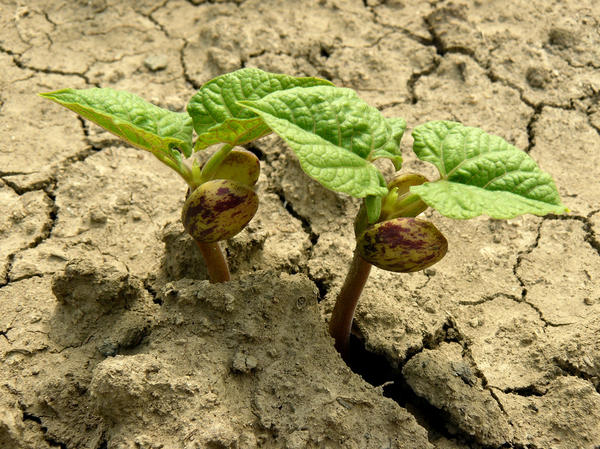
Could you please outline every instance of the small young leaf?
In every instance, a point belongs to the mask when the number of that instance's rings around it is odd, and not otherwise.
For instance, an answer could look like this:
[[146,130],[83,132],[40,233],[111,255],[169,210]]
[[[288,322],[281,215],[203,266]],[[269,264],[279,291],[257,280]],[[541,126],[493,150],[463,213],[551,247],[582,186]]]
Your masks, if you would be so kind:
[[316,86],[275,92],[257,101],[244,101],[240,103],[257,113],[272,130],[285,140],[298,156],[303,170],[327,188],[361,198],[369,195],[380,196],[387,193],[387,187],[382,175],[370,161],[376,152],[385,151],[394,154],[397,148],[395,136],[391,126],[378,110],[364,103],[353,90],[327,86]]
[[561,201],[552,177],[541,170],[530,156],[510,144],[498,136],[490,135],[478,128],[468,127],[456,122],[438,121],[419,125],[413,132],[414,142],[413,148],[419,159],[433,163],[437,167],[441,177],[439,181],[411,187],[410,191],[419,195],[424,202],[444,215],[455,219],[465,219],[484,214],[496,219],[507,219],[523,214],[545,215],[551,213],[559,214],[568,211]]
[[369,224],[375,223],[379,218],[381,214],[382,206],[382,196],[374,196],[370,195],[366,196],[364,202],[367,214],[367,219]]
[[407,125],[406,121],[402,118],[398,117],[388,118],[386,119],[392,130],[393,137],[396,142],[398,149],[402,138],[406,129]]
[[233,118],[225,120],[223,123],[216,125],[209,130],[198,136],[194,146],[194,151],[199,151],[217,143],[226,143],[232,146],[236,146],[251,142],[271,133],[271,131],[264,123],[260,117],[246,119],[237,119]]
[[192,151],[192,120],[186,113],[177,113],[156,106],[131,93],[107,88],[78,89],[66,89],[40,94],[43,98],[47,98],[71,110],[102,127],[136,147],[154,153],[160,160],[173,158],[172,148],[177,147],[189,158]]
[[391,160],[397,172],[401,169],[403,159],[402,159],[400,147],[400,143],[406,128],[406,121],[401,118],[388,118],[387,121],[391,128],[394,141],[396,142],[396,147],[393,152],[386,149],[379,149],[374,151],[372,155],[372,159],[387,158]]
[[286,75],[269,73],[255,68],[246,68],[217,77],[203,85],[200,89],[191,99],[187,107],[187,111],[193,120],[194,128],[199,137],[195,146],[196,151],[203,149],[213,144],[221,142],[238,145],[257,139],[271,132],[253,112],[240,106],[237,102],[241,100],[257,100],[273,92],[298,87],[304,87],[320,85],[333,85],[328,80],[309,77],[299,78]]

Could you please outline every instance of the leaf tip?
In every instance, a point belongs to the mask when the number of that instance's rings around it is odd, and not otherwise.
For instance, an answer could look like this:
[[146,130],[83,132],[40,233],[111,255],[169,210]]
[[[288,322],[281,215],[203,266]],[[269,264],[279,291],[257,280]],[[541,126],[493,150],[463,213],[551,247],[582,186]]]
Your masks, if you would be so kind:
[[73,91],[73,89],[68,88],[47,92],[43,92],[36,94],[39,96],[43,98],[45,98],[55,102],[60,103],[60,95],[64,93],[68,93]]
[[50,92],[45,92],[37,93],[37,95],[43,98],[50,99],[48,100],[53,100],[55,99],[55,95],[54,94],[58,91],[54,91]]

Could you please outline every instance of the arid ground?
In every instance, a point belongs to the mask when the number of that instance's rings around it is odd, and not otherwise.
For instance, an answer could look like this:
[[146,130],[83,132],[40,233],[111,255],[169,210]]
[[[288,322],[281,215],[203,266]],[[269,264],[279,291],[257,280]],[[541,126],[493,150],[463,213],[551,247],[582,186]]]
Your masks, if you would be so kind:
[[[242,1],[162,0],[0,0],[0,449],[91,449],[418,448],[461,449],[465,448],[592,449],[600,446],[600,2],[593,0],[437,1],[405,0],[250,0]],[[435,266],[416,274],[392,274],[375,268],[356,312],[352,370],[339,358],[327,333],[327,320],[352,255],[357,200],[325,190],[302,172],[295,156],[274,134],[249,147],[261,160],[259,213],[244,231],[225,243],[234,281],[209,285],[201,256],[179,222],[186,184],[150,154],[131,148],[93,124],[35,94],[61,88],[110,87],[129,90],[162,107],[183,112],[189,98],[208,79],[242,67],[324,78],[353,89],[385,115],[405,117],[409,126],[403,142],[406,169],[435,176],[434,168],[414,158],[410,130],[418,124],[435,119],[457,120],[498,135],[527,152],[554,177],[569,214],[498,221],[486,217],[456,222],[434,213],[424,213],[447,235],[449,254]]]

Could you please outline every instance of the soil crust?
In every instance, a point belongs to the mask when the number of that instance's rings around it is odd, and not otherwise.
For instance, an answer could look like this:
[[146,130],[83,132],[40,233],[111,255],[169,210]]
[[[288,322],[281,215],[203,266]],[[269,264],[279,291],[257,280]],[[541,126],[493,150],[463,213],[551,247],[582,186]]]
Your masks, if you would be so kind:
[[[600,161],[600,2],[543,0],[494,1],[300,0],[292,4],[273,0],[74,1],[70,2],[1,0],[0,11],[0,448],[31,449],[287,448],[592,449],[600,447]],[[388,117],[402,116],[410,126],[403,140],[404,169],[435,177],[434,168],[414,158],[410,129],[427,120],[457,120],[498,135],[526,151],[554,177],[570,214],[499,221],[484,217],[458,222],[425,211],[450,242],[447,256],[435,266],[415,274],[394,274],[374,268],[356,312],[350,368],[338,357],[326,324],[352,255],[357,201],[328,191],[304,175],[294,154],[273,134],[248,147],[261,159],[258,214],[242,232],[224,243],[234,280],[220,285],[209,284],[203,259],[179,221],[186,190],[184,183],[148,153],[133,149],[99,128],[34,94],[62,88],[107,87],[129,90],[162,107],[180,112],[203,81],[242,67],[325,78],[353,90]],[[380,165],[388,177],[393,167]]]

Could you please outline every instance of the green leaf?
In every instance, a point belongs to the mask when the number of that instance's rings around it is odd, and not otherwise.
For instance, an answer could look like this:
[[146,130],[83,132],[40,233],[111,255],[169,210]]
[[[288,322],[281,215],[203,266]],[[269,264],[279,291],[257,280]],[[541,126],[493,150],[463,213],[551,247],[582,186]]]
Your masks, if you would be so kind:
[[257,113],[272,130],[285,140],[296,153],[305,172],[327,188],[361,198],[368,195],[381,196],[387,193],[386,183],[381,173],[370,161],[377,151],[395,152],[397,147],[392,127],[379,111],[363,102],[353,90],[327,86],[316,86],[275,92],[258,101],[244,101],[240,103]]
[[249,142],[272,132],[252,111],[239,105],[237,101],[246,100],[257,100],[273,92],[298,87],[306,87],[320,85],[333,85],[328,80],[309,77],[296,77],[280,74],[275,74],[252,68],[245,68],[218,77],[204,84],[200,89],[191,99],[187,107],[187,111],[192,118],[195,131],[199,136],[195,146],[196,152],[216,143],[222,142],[237,145]]
[[66,89],[39,94],[43,97],[51,100],[75,112],[85,118],[93,122],[138,148],[152,152],[160,159],[173,159],[172,148],[179,148],[188,158],[192,151],[192,120],[186,113],[177,113],[156,106],[131,93],[107,88],[78,89]]
[[436,121],[417,126],[413,132],[414,142],[413,149],[420,159],[435,164],[440,174],[440,181],[410,187],[410,191],[419,195],[424,202],[444,215],[455,219],[465,219],[484,214],[496,219],[506,219],[525,214],[545,215],[551,213],[559,214],[568,211],[561,201],[552,177],[540,169],[531,157],[499,137],[488,134],[478,128],[468,127],[456,122]]
[[392,131],[393,138],[396,143],[395,149],[393,152],[386,149],[379,149],[374,151],[371,158],[373,159],[386,158],[390,159],[394,165],[396,171],[400,171],[403,160],[401,155],[400,144],[407,125],[405,120],[401,118],[388,118],[387,121]]
[[215,126],[204,133],[198,136],[194,146],[194,151],[198,151],[218,143],[226,143],[232,146],[241,145],[251,142],[264,136],[272,132],[264,123],[260,117],[248,119],[227,119],[221,124]]
[[382,196],[374,196],[370,195],[365,197],[364,202],[367,214],[367,219],[370,224],[377,222],[381,214],[382,204]]

